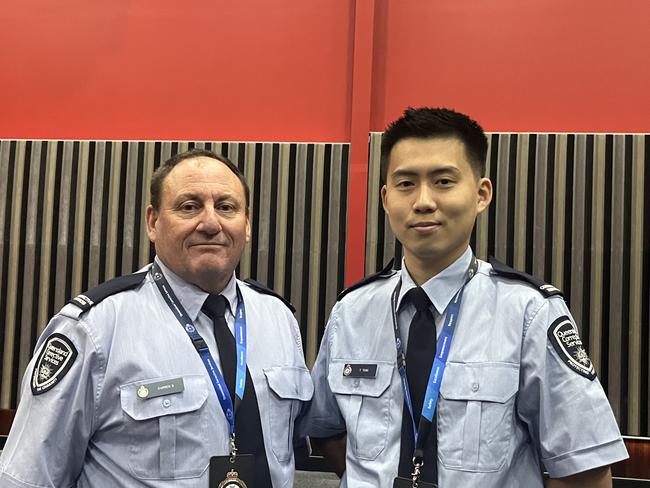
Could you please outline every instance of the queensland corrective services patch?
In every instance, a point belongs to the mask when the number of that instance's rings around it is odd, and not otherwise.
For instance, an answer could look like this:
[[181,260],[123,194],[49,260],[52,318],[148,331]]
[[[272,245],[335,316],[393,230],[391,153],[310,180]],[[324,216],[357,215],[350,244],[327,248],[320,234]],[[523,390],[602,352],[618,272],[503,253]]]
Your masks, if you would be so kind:
[[577,373],[591,380],[595,379],[596,373],[592,363],[587,354],[576,328],[571,320],[568,316],[562,316],[555,320],[548,330],[548,337],[550,341],[561,360]]
[[58,333],[54,333],[48,337],[35,363],[32,374],[31,389],[33,395],[40,395],[52,389],[66,374],[74,362],[78,354],[76,348],[68,338],[63,335]]

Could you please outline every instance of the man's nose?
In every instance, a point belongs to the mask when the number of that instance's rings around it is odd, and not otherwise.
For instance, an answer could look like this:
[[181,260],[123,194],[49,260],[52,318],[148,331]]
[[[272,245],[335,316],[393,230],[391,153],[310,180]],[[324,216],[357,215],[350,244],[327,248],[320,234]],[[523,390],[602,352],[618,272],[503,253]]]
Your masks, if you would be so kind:
[[197,230],[210,234],[214,234],[219,233],[222,229],[221,218],[215,208],[208,207],[207,206],[201,214],[199,225],[197,226]]
[[430,212],[436,210],[437,206],[435,190],[428,185],[424,184],[419,186],[413,206],[414,211],[419,212]]

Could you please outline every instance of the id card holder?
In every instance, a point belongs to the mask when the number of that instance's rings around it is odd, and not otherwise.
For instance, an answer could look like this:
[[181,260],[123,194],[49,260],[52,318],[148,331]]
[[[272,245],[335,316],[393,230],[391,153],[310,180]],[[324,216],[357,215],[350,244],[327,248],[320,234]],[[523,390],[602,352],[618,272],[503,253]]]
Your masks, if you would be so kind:
[[237,454],[234,464],[230,462],[230,456],[214,456],[210,458],[209,469],[209,488],[254,488],[254,456],[251,454]]
[[[413,481],[409,478],[398,477],[394,479],[393,488],[413,488]],[[418,481],[418,488],[438,488],[438,485],[430,482]]]

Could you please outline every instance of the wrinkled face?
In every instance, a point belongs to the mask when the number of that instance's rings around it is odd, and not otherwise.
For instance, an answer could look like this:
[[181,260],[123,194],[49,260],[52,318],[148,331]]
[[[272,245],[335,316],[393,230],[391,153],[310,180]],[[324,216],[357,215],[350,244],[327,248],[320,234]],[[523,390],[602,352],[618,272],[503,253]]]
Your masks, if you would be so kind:
[[179,162],[163,181],[160,206],[157,210],[149,205],[146,216],[148,237],[155,245],[156,254],[165,265],[186,281],[192,283],[209,292],[220,292],[229,281],[239,261],[246,243],[250,238],[250,226],[243,185],[236,176],[224,163],[211,158],[199,157]]
[[400,140],[393,148],[389,156],[386,185],[381,188],[382,202],[394,234],[403,246],[405,260],[409,271],[436,263],[440,271],[452,263],[467,249],[476,217],[489,205],[492,193],[491,182],[486,178],[479,178],[474,172],[466,154],[464,144],[456,137],[437,137],[433,138],[408,138]]

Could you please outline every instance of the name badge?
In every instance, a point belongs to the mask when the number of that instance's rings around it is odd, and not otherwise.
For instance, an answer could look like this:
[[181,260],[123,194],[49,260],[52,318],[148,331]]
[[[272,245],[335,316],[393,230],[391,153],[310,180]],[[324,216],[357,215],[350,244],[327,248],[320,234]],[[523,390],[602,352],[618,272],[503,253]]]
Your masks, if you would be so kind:
[[174,379],[151,383],[144,383],[138,386],[137,391],[137,395],[140,399],[144,400],[177,393],[184,391],[184,383],[182,377],[174,378]]
[[353,378],[375,378],[377,371],[377,364],[346,364],[343,371],[343,376]]

